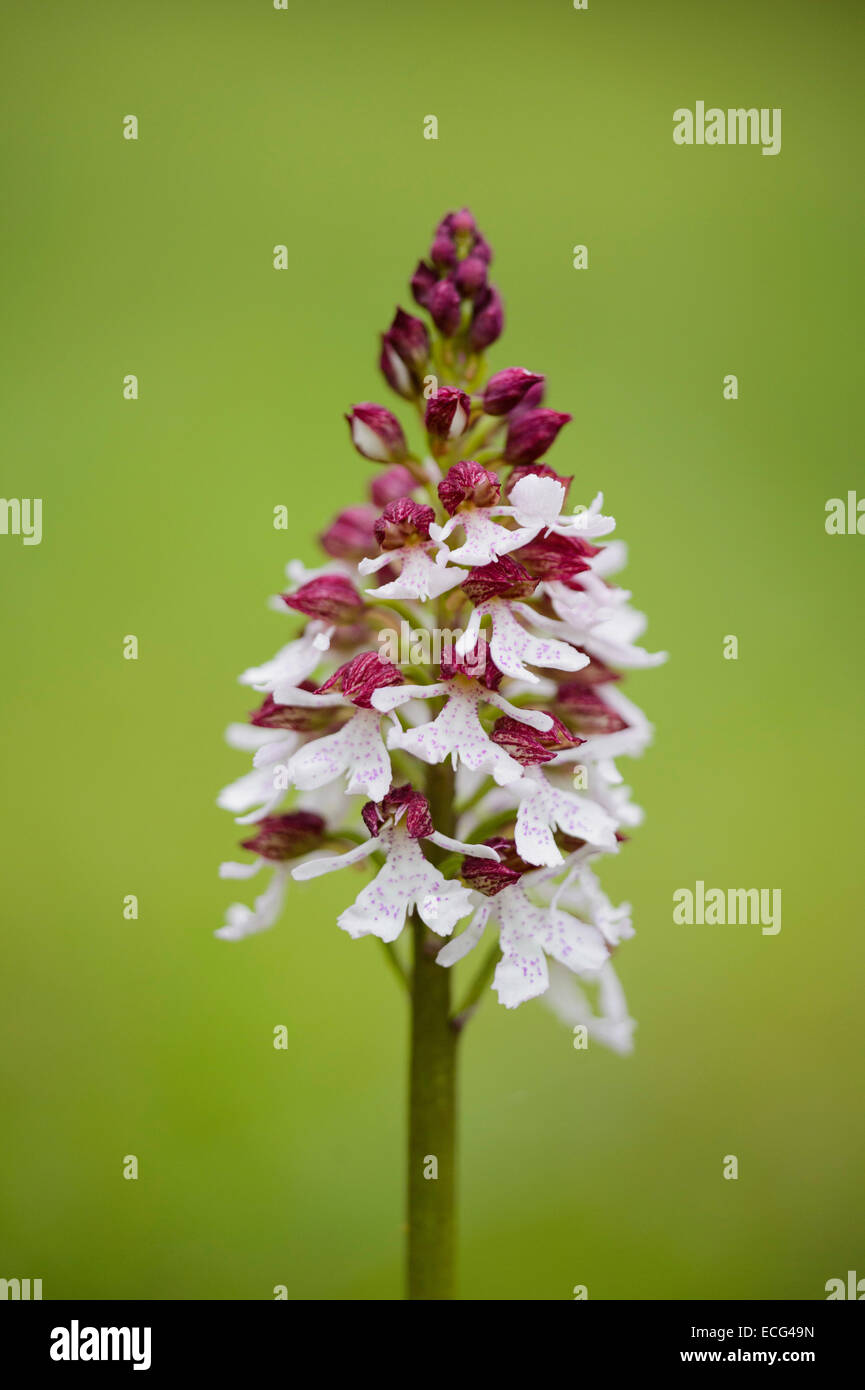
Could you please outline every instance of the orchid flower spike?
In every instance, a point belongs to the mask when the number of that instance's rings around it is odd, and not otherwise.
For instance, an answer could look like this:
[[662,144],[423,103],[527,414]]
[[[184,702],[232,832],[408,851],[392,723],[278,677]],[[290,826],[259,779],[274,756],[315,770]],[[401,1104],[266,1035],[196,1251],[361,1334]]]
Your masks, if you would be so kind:
[[219,803],[247,828],[242,846],[252,858],[222,864],[222,877],[240,881],[268,871],[270,880],[251,906],[233,903],[216,935],[232,941],[274,926],[296,885],[343,868],[358,868],[365,880],[336,922],[352,938],[376,936],[391,950],[410,920],[429,961],[449,970],[495,929],[499,948],[485,983],[507,1009],[544,995],[558,1016],[619,1053],[630,1050],[634,1026],[611,958],[633,933],[631,905],[612,906],[597,872],[606,855],[618,854],[641,817],[615,760],[642,754],[653,736],[649,720],[621,688],[624,671],[652,668],[666,658],[639,645],[646,621],[612,579],[627,559],[594,478],[574,480],[548,462],[574,443],[572,416],[545,404],[546,377],[525,367],[503,366],[490,375],[485,358],[504,330],[503,300],[490,278],[492,251],[467,208],[443,217],[409,284],[421,318],[399,306],[381,339],[379,365],[392,405],[362,400],[345,410],[356,466],[367,470],[354,498],[338,498],[333,520],[321,519],[319,567],[287,566],[288,584],[271,600],[285,631],[275,656],[244,671],[239,681],[257,694],[246,722],[230,725],[229,743],[252,760],[248,770],[219,794]]

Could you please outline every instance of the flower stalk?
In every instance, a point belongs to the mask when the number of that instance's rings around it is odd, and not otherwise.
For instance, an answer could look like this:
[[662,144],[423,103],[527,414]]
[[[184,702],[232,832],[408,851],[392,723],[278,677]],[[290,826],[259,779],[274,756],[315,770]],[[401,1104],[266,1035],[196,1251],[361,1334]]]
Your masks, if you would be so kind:
[[450,1019],[450,973],[436,966],[438,944],[421,921],[414,917],[412,924],[414,945],[409,1082],[407,1295],[410,1300],[447,1300],[453,1298],[455,1253],[457,1063],[458,1033]]
[[[415,411],[422,445],[412,446],[397,416],[374,401],[355,404],[346,416],[352,446],[376,470],[365,502],[345,507],[319,538],[326,564],[316,571],[288,564],[289,589],[274,604],[303,627],[272,659],[240,676],[264,700],[245,723],[229,726],[229,742],[254,755],[252,770],[220,793],[219,801],[248,830],[242,844],[253,860],[221,865],[222,877],[245,880],[269,869],[270,881],[251,907],[235,902],[217,936],[232,942],[275,925],[289,886],[350,866],[363,866],[371,876],[337,921],[351,937],[378,937],[394,976],[411,992],[407,1204],[407,1292],[412,1300],[453,1298],[456,1237],[457,1052],[462,1031],[489,991],[508,1009],[542,996],[562,1021],[618,1052],[630,1051],[633,1026],[611,958],[632,932],[629,905],[612,906],[593,869],[596,860],[619,849],[641,817],[614,762],[646,748],[652,727],[619,687],[623,668],[653,666],[665,658],[635,645],[645,622],[610,578],[626,561],[621,542],[603,543],[616,523],[602,512],[603,498],[565,510],[572,478],[556,473],[544,460],[572,416],[544,406],[545,378],[522,367],[506,367],[487,379],[486,356],[504,329],[502,298],[488,278],[492,252],[468,211],[448,213],[411,279],[412,293],[428,322],[399,308],[381,340],[380,369],[390,389]],[[476,948],[488,929],[492,937],[455,1009],[451,968]],[[412,942],[409,968],[394,944],[406,928]]]

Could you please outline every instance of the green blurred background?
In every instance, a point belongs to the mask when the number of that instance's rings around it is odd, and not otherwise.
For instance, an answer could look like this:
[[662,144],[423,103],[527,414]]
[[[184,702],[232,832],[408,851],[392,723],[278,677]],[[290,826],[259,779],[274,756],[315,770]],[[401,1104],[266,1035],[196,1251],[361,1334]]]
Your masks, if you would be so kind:
[[[369,468],[350,449],[342,413],[354,400],[390,398],[375,369],[376,344],[440,215],[468,202],[493,245],[509,326],[490,360],[547,372],[550,404],[575,415],[550,461],[578,478],[572,501],[602,490],[632,553],[626,579],[651,620],[647,646],[671,651],[670,664],[627,683],[658,726],[654,748],[625,770],[648,819],[604,877],[612,896],[633,900],[637,933],[618,958],[638,1032],[633,1058],[581,1051],[539,1003],[506,1013],[492,995],[465,1035],[461,1096],[461,1297],[568,1300],[579,1283],[595,1298],[823,1298],[826,1279],[865,1268],[862,1211],[861,845],[863,660],[859,619],[865,538],[825,535],[824,502],[865,483],[852,418],[864,366],[850,280],[860,283],[862,106],[855,78],[864,14],[852,3],[689,3],[496,3],[273,5],[269,2],[18,4],[4,6],[4,494],[44,498],[43,544],[2,536],[4,822],[2,1275],[43,1278],[45,1297],[268,1299],[284,1283],[291,1298],[388,1299],[401,1296],[405,1005],[373,942],[352,943],[333,922],[355,887],[341,875],[295,889],[280,927],[236,946],[212,938],[236,889],[215,876],[239,836],[214,794],[248,764],[222,744],[223,727],[251,706],[235,674],[271,655],[296,626],[266,609],[290,556],[315,559],[315,531],[364,490]],[[674,147],[672,110],[710,104],[783,108],[783,149]],[[671,893],[702,878],[708,885],[782,888],[784,928],[674,926]],[[273,530],[272,507],[290,506],[290,533]],[[289,245],[291,271],[272,269],[274,244]],[[739,375],[739,401],[722,400],[722,376]],[[139,375],[140,400],[122,400],[125,374]],[[589,270],[572,269],[573,244],[589,246]],[[139,636],[140,660],[121,659],[126,633]],[[721,1179],[725,1154],[739,1156],[739,1181]],[[439,141],[422,139],[424,115],[438,115]],[[725,635],[739,636],[739,661],[722,659]],[[122,919],[127,893],[139,895],[139,921]],[[137,143],[120,135],[128,113],[141,122]],[[139,1157],[139,1181],[121,1177],[127,1153]],[[272,1049],[274,1025],[288,1026],[288,1051]]]

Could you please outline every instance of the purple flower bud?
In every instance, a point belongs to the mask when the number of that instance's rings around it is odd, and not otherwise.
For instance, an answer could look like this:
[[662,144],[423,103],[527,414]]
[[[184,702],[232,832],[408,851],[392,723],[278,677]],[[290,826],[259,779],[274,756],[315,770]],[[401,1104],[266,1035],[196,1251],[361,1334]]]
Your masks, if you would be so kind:
[[439,277],[434,269],[421,259],[411,279],[410,283],[413,296],[416,302],[423,307],[427,306],[429,293],[438,282]]
[[352,441],[358,452],[364,457],[373,461],[388,463],[401,463],[407,455],[407,445],[400,422],[388,409],[371,402],[363,402],[354,406],[351,413],[345,417],[349,425]]
[[322,621],[339,624],[349,622],[356,618],[364,607],[364,601],[349,579],[341,574],[320,576],[306,583],[293,593],[282,595],[283,600],[290,608]]
[[257,823],[255,836],[242,842],[243,847],[268,860],[283,861],[311,852],[321,846],[325,837],[325,820],[314,812],[298,810],[287,813],[266,817]]
[[522,599],[532,595],[539,582],[525,569],[507,555],[488,565],[472,568],[461,587],[475,605],[493,598],[507,598]]
[[409,495],[417,485],[417,481],[409,470],[401,465],[389,469],[373,478],[370,487],[370,494],[373,502],[380,511],[390,502]]
[[449,514],[453,516],[461,504],[468,502],[475,506],[484,508],[497,505],[500,500],[500,485],[496,474],[473,461],[459,461],[451,467],[438,485],[438,496]]
[[568,681],[559,686],[556,698],[556,702],[566,718],[573,722],[582,733],[588,735],[602,735],[620,731],[628,727],[627,722],[598,695],[594,689],[576,681]]
[[502,416],[507,414],[521,403],[530,388],[544,381],[544,377],[521,368],[515,367],[500,371],[492,376],[485,387],[483,395],[483,408],[485,413],[492,416]]
[[456,247],[450,234],[445,230],[439,230],[436,235],[430,250],[430,258],[436,267],[446,270],[451,269],[456,265],[457,257]]
[[503,331],[504,320],[502,303],[497,289],[493,286],[488,286],[481,292],[476,301],[468,337],[469,345],[474,352],[481,352],[497,340]]
[[478,680],[490,690],[497,691],[503,678],[503,672],[495,665],[486,642],[483,646],[483,668],[480,667],[479,655],[481,643],[472,651],[461,657],[454,655],[451,661],[444,659],[440,662],[440,675],[443,680],[449,680],[458,675],[465,675]]
[[401,498],[388,504],[374,524],[374,535],[382,550],[400,549],[410,542],[418,540],[429,541],[429,529],[435,518],[433,507],[415,502],[409,498]]
[[[331,707],[314,707],[283,705],[277,704],[273,699],[272,695],[268,694],[259,708],[250,715],[250,722],[253,726],[271,729],[289,730],[299,733],[320,733],[326,730],[331,730],[342,722],[345,711]],[[300,688],[313,692],[316,688],[310,681],[303,681]]]
[[497,720],[490,734],[490,738],[507,752],[516,761],[525,766],[548,762],[554,759],[559,751],[581,745],[585,740],[572,735],[556,715],[549,715],[553,720],[552,727],[548,731],[540,732],[509,716],[505,716]]
[[356,562],[368,555],[375,549],[374,525],[377,515],[375,508],[367,505],[348,507],[338,514],[325,533],[320,536],[319,541],[325,552],[335,558]]
[[546,381],[542,376],[540,381],[531,386],[526,392],[521,402],[512,410],[510,420],[511,424],[528,412],[541,406],[544,402]]
[[478,233],[475,238],[472,250],[472,255],[481,259],[488,265],[492,262],[493,256],[492,249],[484,237]]
[[450,227],[453,234],[471,234],[473,237],[477,232],[477,228],[474,217],[468,208],[464,208],[457,212],[450,214]]
[[454,284],[446,279],[438,282],[431,290],[428,298],[427,307],[436,326],[445,337],[453,337],[458,330],[461,320],[461,303],[459,294]]
[[539,580],[558,580],[573,588],[580,587],[575,577],[590,568],[588,561],[599,549],[580,537],[538,533],[539,535],[513,553],[515,559]]
[[442,387],[429,399],[425,413],[425,423],[427,431],[436,438],[445,440],[457,438],[465,432],[468,426],[471,408],[471,403],[467,394],[460,389],[447,387]]
[[358,707],[371,709],[371,695],[379,688],[403,684],[401,671],[378,652],[371,651],[360,654],[337,669],[319,688],[317,693],[327,693],[336,689]]
[[567,673],[567,681],[562,683],[570,686],[590,686],[609,683],[621,680],[623,676],[596,657],[592,656],[581,647],[575,648],[589,658],[589,664],[578,671]]
[[514,840],[503,836],[493,836],[483,842],[496,850],[500,857],[498,862],[468,856],[463,859],[460,875],[466,884],[487,896],[495,896],[505,888],[511,886],[532,868],[517,855]]
[[454,273],[454,282],[462,298],[472,298],[486,285],[487,267],[486,261],[476,255],[469,255],[466,259],[460,262]]
[[367,802],[361,810],[361,815],[367,828],[372,836],[377,836],[384,822],[396,816],[405,827],[410,837],[416,839],[431,835],[435,829],[426,797],[408,783],[389,791],[380,803]]
[[527,412],[509,423],[504,455],[505,460],[514,464],[533,463],[542,456],[555,440],[561,428],[572,419],[570,415],[543,408]]
[[430,345],[428,332],[424,323],[419,319],[398,308],[390,328],[382,337],[382,348],[379,365],[389,385],[399,394],[408,399],[412,399],[418,394],[429,356]]

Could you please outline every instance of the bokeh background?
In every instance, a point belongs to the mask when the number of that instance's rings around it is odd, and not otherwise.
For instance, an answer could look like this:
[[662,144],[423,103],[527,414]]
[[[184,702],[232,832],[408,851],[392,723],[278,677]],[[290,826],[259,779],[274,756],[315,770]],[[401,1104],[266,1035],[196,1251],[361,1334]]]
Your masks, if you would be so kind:
[[[865,485],[853,406],[861,391],[861,97],[855,79],[864,15],[853,3],[602,3],[577,13],[568,0],[399,6],[384,0],[273,9],[269,0],[31,5],[4,5],[3,494],[44,498],[43,544],[2,535],[4,847],[2,1275],[43,1278],[45,1297],[268,1299],[284,1283],[291,1298],[389,1299],[401,1296],[406,1007],[373,942],[352,943],[333,923],[354,887],[340,875],[297,888],[279,928],[237,946],[213,939],[234,889],[215,876],[239,836],[214,794],[247,765],[221,735],[251,705],[235,674],[273,654],[296,625],[266,609],[290,556],[315,559],[314,533],[364,489],[368,467],[350,449],[342,413],[354,400],[389,398],[375,370],[376,344],[440,215],[468,202],[493,245],[509,324],[491,362],[547,372],[550,404],[575,415],[550,459],[586,502],[601,487],[632,552],[627,579],[669,664],[627,682],[658,727],[650,754],[626,769],[648,819],[604,877],[613,896],[633,901],[637,932],[618,960],[639,1029],[633,1058],[582,1051],[539,1003],[506,1013],[492,995],[465,1035],[461,1099],[461,1297],[565,1300],[583,1283],[592,1298],[823,1298],[826,1279],[865,1267],[862,1210],[862,537],[826,535],[825,500]],[[783,152],[673,146],[672,111],[696,102],[783,108]],[[671,893],[696,882],[783,889],[783,928],[674,926]],[[289,245],[291,270],[272,269],[274,244]],[[122,400],[124,374],[140,377],[140,400]],[[272,508],[289,505],[290,532],[273,530]],[[739,401],[722,400],[722,377],[739,376]],[[739,1156],[739,1181],[722,1180],[725,1154]],[[573,244],[589,246],[589,269],[572,269]],[[438,115],[439,141],[422,139],[424,115]],[[138,662],[121,659],[127,633],[141,642]],[[137,143],[120,135],[128,113],[141,121]],[[725,635],[739,637],[739,661],[722,659]],[[127,893],[139,895],[139,920],[122,919]],[[274,1025],[287,1025],[288,1051],[272,1049]],[[128,1153],[141,1164],[137,1183],[121,1177]]]

